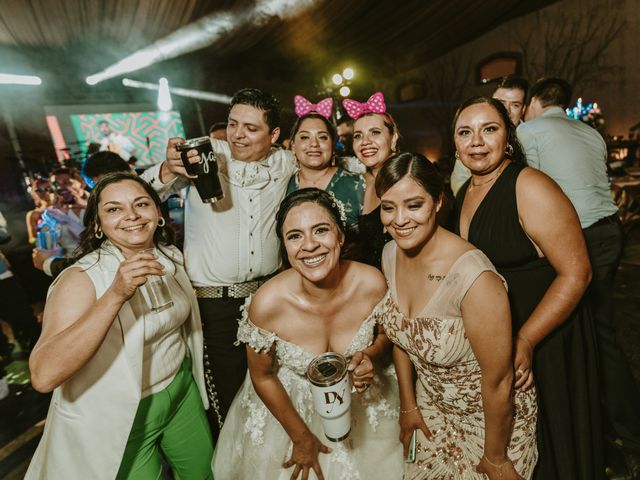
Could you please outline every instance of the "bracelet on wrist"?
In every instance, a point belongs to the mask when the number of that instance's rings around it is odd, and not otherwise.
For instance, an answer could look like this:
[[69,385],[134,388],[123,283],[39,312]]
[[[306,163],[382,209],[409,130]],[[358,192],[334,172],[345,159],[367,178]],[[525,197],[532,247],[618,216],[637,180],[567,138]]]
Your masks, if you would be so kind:
[[414,411],[418,410],[419,407],[417,406],[415,407],[410,409],[404,410],[400,409],[400,414],[405,414],[410,413]]
[[508,457],[502,464],[496,464],[490,461],[486,455],[487,454],[484,454],[484,458],[490,466],[494,467],[498,472],[498,473],[501,479],[502,477],[502,468],[510,461]]

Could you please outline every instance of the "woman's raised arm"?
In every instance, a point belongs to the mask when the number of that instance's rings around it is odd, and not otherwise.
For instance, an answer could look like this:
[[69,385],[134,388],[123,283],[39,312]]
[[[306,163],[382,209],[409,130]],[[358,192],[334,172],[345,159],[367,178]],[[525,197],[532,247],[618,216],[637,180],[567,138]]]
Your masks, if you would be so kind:
[[77,373],[92,357],[101,345],[121,307],[135,292],[137,287],[145,283],[147,275],[163,275],[162,267],[149,252],[135,255],[121,263],[113,283],[100,298],[96,299],[95,289],[89,276],[79,268],[71,268],[59,279],[46,303],[44,314],[42,333],[29,358],[29,365],[34,389],[41,392],[50,392]]

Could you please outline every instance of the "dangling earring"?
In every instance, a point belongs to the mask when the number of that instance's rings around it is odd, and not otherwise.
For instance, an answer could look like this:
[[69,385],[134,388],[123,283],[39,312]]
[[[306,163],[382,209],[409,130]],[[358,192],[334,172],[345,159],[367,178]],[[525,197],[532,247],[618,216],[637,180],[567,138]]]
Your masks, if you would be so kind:
[[456,160],[460,161],[460,157],[458,152],[456,149],[455,154],[454,156]]
[[104,235],[103,231],[99,229],[95,232],[95,238],[98,239],[102,239]]
[[164,227],[166,225],[166,221],[165,221],[164,217],[160,217],[157,224],[160,228]]
[[514,150],[512,145],[508,143],[505,149],[505,154],[510,157],[513,156]]

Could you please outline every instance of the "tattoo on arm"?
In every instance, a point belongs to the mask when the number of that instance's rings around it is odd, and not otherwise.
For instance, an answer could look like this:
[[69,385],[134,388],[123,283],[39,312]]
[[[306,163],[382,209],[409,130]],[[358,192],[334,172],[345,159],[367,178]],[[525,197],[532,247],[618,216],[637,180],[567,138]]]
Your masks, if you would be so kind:
[[430,273],[428,274],[427,275],[427,279],[430,281],[434,281],[439,282],[445,279],[446,277],[446,275],[435,275]]

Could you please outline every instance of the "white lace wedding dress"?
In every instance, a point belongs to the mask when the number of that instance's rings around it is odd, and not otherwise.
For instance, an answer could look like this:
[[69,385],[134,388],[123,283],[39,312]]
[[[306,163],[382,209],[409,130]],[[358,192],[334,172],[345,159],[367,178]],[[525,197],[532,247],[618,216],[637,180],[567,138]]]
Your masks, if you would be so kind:
[[[397,379],[392,365],[377,373],[371,386],[362,394],[353,393],[351,407],[352,429],[347,440],[336,443],[329,441],[324,435],[320,418],[314,411],[309,381],[305,377],[307,366],[315,355],[292,343],[281,339],[275,334],[256,327],[248,317],[249,298],[245,304],[239,324],[238,340],[247,344],[257,352],[268,351],[275,343],[275,358],[279,379],[288,394],[295,409],[318,439],[332,449],[331,453],[318,455],[325,480],[401,480],[403,471],[402,447],[400,443],[398,418],[399,406]],[[248,373],[245,381],[235,398],[225,421],[216,449],[214,471],[216,480],[289,480],[294,468],[284,469],[281,465],[291,457],[292,443],[286,432],[257,395]],[[348,357],[370,345],[373,340],[376,321],[379,315],[380,303],[361,326],[344,355]],[[316,475],[311,472],[309,479],[317,479]]]

